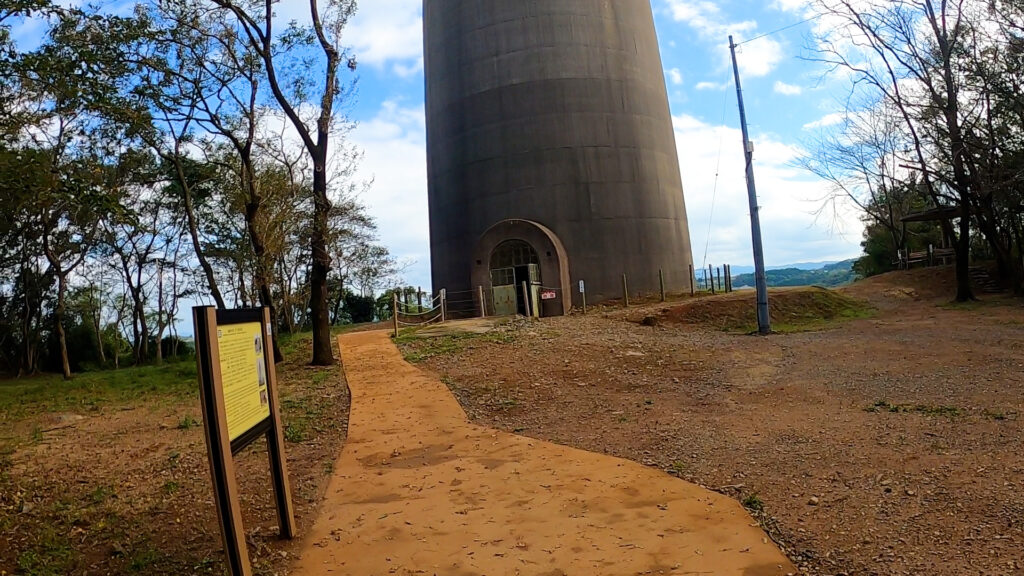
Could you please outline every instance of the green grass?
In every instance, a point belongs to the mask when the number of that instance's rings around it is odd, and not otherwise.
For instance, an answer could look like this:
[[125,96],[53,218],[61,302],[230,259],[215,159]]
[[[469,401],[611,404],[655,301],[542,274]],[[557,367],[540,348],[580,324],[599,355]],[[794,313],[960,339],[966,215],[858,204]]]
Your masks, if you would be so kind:
[[311,348],[312,332],[300,332],[302,333],[289,334],[285,333],[276,335],[278,344],[283,355],[287,358],[292,358],[301,351]]
[[297,422],[290,422],[286,424],[283,433],[283,435],[286,441],[292,443],[301,443],[306,440],[307,435],[305,422],[299,421]]
[[162,553],[149,546],[147,546],[139,550],[134,550],[130,555],[130,559],[128,567],[131,572],[144,573],[148,572],[151,567],[158,565],[162,558]]
[[[769,292],[769,306],[773,333],[792,333],[825,330],[841,322],[872,317],[877,311],[867,303],[847,296],[841,293],[816,287]],[[670,314],[669,320],[703,324],[731,333],[751,333],[757,330],[756,306],[752,294],[738,294],[724,299],[695,300],[678,310],[677,314]]]
[[477,344],[486,343],[493,343],[506,344],[515,340],[515,334],[507,331],[492,331],[481,334],[473,333],[463,333],[434,337],[423,337],[418,335],[415,329],[408,329],[400,332],[396,342],[404,357],[409,363],[421,363],[433,357],[440,356],[456,355]]
[[66,382],[61,376],[48,374],[22,379],[0,380],[0,413],[13,420],[26,415],[73,410],[80,411],[94,411],[105,405],[116,404],[126,404],[142,399],[151,400],[155,397],[164,397],[173,400],[198,396],[195,362],[168,362],[160,366],[133,367],[80,374]]
[[885,400],[878,400],[872,405],[865,408],[865,411],[872,412],[907,413],[912,413],[930,416],[941,416],[951,418],[960,416],[964,412],[958,407],[942,405],[934,406],[919,404],[893,404]]
[[73,570],[75,562],[75,554],[68,538],[56,528],[51,526],[43,526],[37,534],[33,545],[20,553],[17,558],[16,562],[21,574],[28,576],[59,576],[67,574]]
[[[876,310],[863,302],[840,295],[834,292],[821,290],[807,293],[808,302],[799,309],[793,309],[782,311],[772,311],[772,331],[783,334],[816,331],[827,328],[838,322],[874,317]],[[749,332],[758,330],[755,322],[746,326]]]
[[743,506],[749,510],[756,512],[764,512],[764,503],[756,492],[745,497],[741,502]]
[[189,415],[187,415],[178,423],[177,428],[181,430],[188,430],[192,428],[200,425],[200,422],[196,419]]

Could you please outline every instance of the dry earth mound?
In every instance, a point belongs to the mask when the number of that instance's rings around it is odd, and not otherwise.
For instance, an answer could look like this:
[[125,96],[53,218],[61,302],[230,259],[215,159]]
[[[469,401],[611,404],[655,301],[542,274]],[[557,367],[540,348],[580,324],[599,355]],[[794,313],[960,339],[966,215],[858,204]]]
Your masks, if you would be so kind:
[[[872,308],[864,302],[841,293],[818,287],[772,290],[768,298],[773,330],[785,332],[810,330],[823,327],[830,322],[843,319],[862,318],[870,315]],[[705,326],[732,332],[747,332],[756,330],[756,294],[752,291],[744,291],[718,297],[705,298],[662,310],[659,321],[670,324],[688,324]]]
[[843,293],[854,297],[866,299],[876,303],[880,301],[892,301],[952,299],[956,293],[955,272],[952,266],[936,267],[894,271],[864,279],[842,289]]

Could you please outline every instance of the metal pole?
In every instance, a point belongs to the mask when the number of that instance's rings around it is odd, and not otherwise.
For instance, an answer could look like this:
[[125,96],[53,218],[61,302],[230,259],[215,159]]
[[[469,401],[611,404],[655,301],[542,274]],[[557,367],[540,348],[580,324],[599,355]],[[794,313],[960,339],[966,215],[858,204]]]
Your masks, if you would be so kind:
[[587,307],[586,296],[585,283],[581,279],[580,284],[581,289],[580,292],[582,300],[582,306],[583,314],[586,315],[587,313]]
[[440,294],[441,318],[441,323],[445,323],[446,319],[446,289],[441,289]]
[[624,272],[623,277],[623,297],[624,307],[629,307],[630,304],[629,299],[627,279],[627,276]]
[[486,315],[486,302],[484,298],[484,292],[482,286],[478,286],[478,292],[480,303],[480,317],[485,319]]
[[661,302],[666,302],[666,294],[665,281],[663,269],[659,269],[659,276],[661,296]]
[[741,126],[743,137],[744,154],[746,159],[746,176],[751,223],[757,299],[758,332],[763,335],[771,332],[767,288],[759,214],[753,166],[753,147],[750,143],[738,65],[736,57],[736,46],[730,34],[729,41],[738,100]]

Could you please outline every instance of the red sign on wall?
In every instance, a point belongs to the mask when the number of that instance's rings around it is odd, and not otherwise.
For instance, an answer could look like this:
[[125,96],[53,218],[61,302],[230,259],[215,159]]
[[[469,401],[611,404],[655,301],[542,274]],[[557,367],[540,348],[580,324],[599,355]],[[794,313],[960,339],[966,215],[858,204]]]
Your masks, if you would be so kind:
[[553,300],[557,298],[556,291],[552,290],[546,290],[541,292],[540,296],[542,300]]

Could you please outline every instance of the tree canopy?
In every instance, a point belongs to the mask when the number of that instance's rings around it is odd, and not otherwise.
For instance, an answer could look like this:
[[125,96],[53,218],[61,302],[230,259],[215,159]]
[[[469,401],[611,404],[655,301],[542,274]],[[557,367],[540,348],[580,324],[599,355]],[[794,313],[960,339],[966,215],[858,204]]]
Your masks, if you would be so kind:
[[[0,318],[0,370],[20,374],[56,369],[68,376],[85,366],[152,361],[187,350],[176,332],[186,303],[208,303],[221,307],[269,306],[277,332],[314,329],[314,364],[331,364],[329,323],[373,320],[373,302],[379,292],[397,284],[400,267],[377,239],[375,224],[357,198],[369,186],[354,177],[361,154],[345,139],[353,125],[340,112],[354,95],[355,58],[343,50],[342,33],[357,4],[350,0],[313,1],[306,23],[278,23],[270,2],[233,3],[227,0],[150,0],[137,2],[129,15],[41,0],[13,0],[0,9]],[[11,30],[31,20],[47,30],[37,45],[18,45]]]

